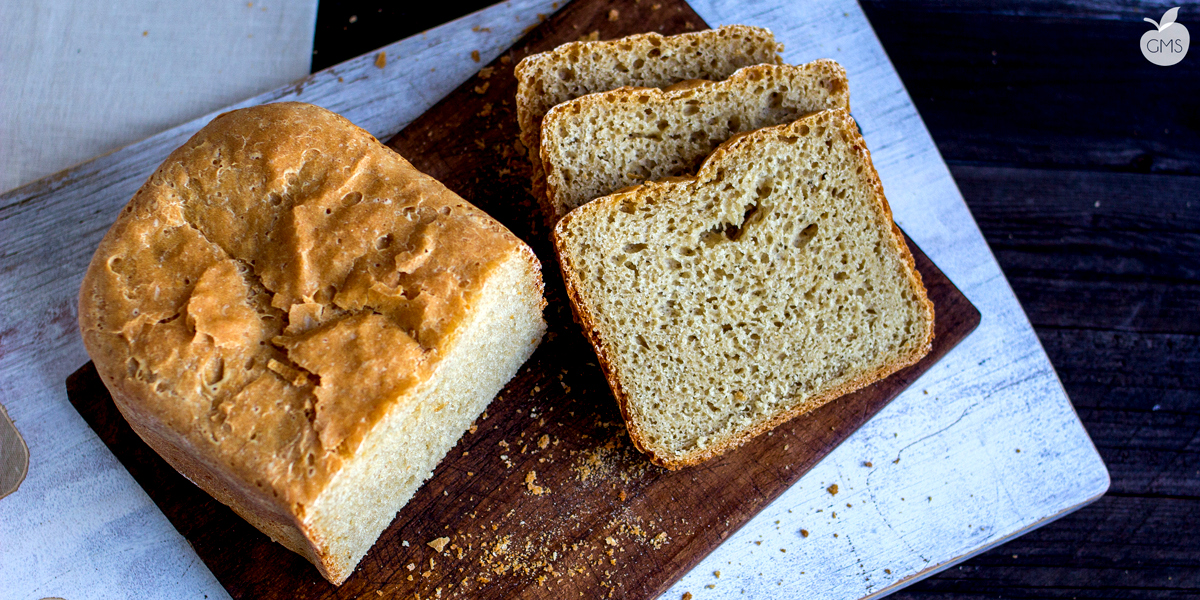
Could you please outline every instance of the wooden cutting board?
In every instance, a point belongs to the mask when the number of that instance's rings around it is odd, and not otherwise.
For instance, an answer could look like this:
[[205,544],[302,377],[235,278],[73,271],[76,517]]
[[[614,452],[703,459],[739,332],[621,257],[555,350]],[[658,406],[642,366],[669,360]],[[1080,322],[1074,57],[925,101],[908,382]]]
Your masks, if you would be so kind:
[[[579,329],[572,323],[557,267],[528,186],[528,164],[517,141],[512,67],[524,56],[594,33],[602,40],[650,30],[670,34],[708,27],[683,1],[608,2],[580,0],[559,11],[388,142],[418,167],[491,214],[531,244],[541,259],[546,277],[550,333],[537,352],[401,512],[343,587],[330,586],[308,562],[272,541],[174,471],[133,433],[116,409],[90,362],[66,381],[71,402],[191,545],[234,598],[490,598],[655,597],[769,503],[979,325],[980,314],[910,240],[910,244],[938,314],[934,349],[922,362],[791,422],[720,459],[674,473],[650,464],[631,446],[613,398]],[[450,540],[440,553],[426,543],[442,536]]]

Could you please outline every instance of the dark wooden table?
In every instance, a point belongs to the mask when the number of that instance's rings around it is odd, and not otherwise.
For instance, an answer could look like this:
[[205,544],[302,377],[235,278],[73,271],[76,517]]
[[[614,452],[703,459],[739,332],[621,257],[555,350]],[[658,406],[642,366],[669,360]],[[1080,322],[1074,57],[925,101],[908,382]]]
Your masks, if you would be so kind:
[[[1140,55],[1137,40],[1166,9],[1181,4],[1178,21],[1200,34],[1200,2],[1154,3],[1116,0],[1012,1],[860,0],[946,161],[987,240],[1026,311],[1084,423],[1111,471],[1112,490],[1095,504],[894,595],[899,598],[1200,598],[1200,48],[1173,67],[1153,66]],[[405,3],[370,1],[320,4],[312,69],[317,70],[492,4],[488,1]]]

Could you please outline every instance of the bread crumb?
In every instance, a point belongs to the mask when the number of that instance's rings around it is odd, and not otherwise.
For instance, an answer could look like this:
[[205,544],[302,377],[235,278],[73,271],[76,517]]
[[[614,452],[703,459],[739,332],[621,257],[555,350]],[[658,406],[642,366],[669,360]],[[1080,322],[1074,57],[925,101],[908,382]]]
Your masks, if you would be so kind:
[[[786,553],[786,548],[781,548],[780,551],[782,553]],[[836,533],[835,536],[836,538]]]
[[694,24],[690,21],[686,21],[688,22],[685,22],[685,30],[689,31],[694,29],[695,28]]
[[415,570],[416,567],[415,563],[410,563],[406,565],[407,570],[411,571]]
[[428,546],[432,548],[436,551],[440,553],[444,550],[445,546],[450,542],[450,538],[446,537],[439,537],[427,543]]
[[511,56],[507,55],[505,55],[500,58],[501,63],[507,65],[507,64],[511,64],[512,60]]
[[583,35],[578,38],[578,41],[585,42],[594,42],[599,40],[599,30],[594,30],[587,34]]
[[387,59],[386,52],[380,51],[376,56],[374,63],[376,67],[381,69],[385,68],[387,63]]
[[891,570],[886,568],[885,567],[884,572],[887,574],[891,574]]
[[468,429],[469,433],[473,434],[477,432],[478,428],[477,425],[473,424]]
[[475,86],[474,92],[481,95],[485,94],[490,84],[489,82],[485,82],[480,86]]
[[682,595],[681,600],[692,600],[693,596],[690,592],[686,592]]
[[608,12],[608,20],[611,22],[616,22],[619,18],[620,14],[618,10],[613,9]]
[[656,11],[660,9],[662,5],[660,4],[662,3],[656,3],[652,5],[651,10]]
[[864,461],[863,466],[869,468],[873,467],[873,463],[870,461]]
[[827,492],[832,495],[836,495],[839,491],[838,485],[836,483],[832,484],[827,488]]
[[478,50],[472,50],[470,54],[471,57],[473,61],[477,63],[481,61],[481,56]]
[[550,443],[550,439],[547,434],[543,434],[538,441],[538,446],[541,450],[547,448]]
[[480,117],[484,117],[489,116],[492,112],[493,108],[493,104],[489,102],[485,104],[483,108],[476,116]]
[[623,502],[627,500],[627,495],[625,490],[621,490],[618,497],[619,501]]
[[473,27],[472,26],[472,31],[477,33],[484,32],[490,32],[491,30],[490,28],[486,27],[482,27],[478,25],[477,25]]
[[716,587],[715,584],[709,584],[705,586],[708,589],[713,589]]
[[805,529],[800,529],[800,533],[803,538],[807,538],[809,536],[809,532]]
[[535,483],[536,477],[536,471],[530,470],[525,477],[525,484],[529,492],[539,496],[549,492],[547,488],[540,486]]
[[608,536],[605,540],[606,543],[611,546],[617,546],[618,542],[612,537]]
[[717,571],[714,571],[714,575],[716,578],[720,578],[721,577],[721,573],[719,570],[715,570]]
[[490,78],[494,71],[494,67],[484,67],[478,72],[478,76],[482,79],[486,79]]

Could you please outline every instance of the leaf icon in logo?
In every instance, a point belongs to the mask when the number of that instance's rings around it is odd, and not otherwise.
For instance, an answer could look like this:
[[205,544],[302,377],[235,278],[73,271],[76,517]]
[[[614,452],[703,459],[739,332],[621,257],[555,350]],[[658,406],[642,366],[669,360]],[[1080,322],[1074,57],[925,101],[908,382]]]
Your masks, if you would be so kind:
[[1155,25],[1157,30],[1161,31],[1176,21],[1176,20],[1180,7],[1175,7],[1166,11],[1162,17],[1160,23],[1150,18],[1144,18],[1143,20]]

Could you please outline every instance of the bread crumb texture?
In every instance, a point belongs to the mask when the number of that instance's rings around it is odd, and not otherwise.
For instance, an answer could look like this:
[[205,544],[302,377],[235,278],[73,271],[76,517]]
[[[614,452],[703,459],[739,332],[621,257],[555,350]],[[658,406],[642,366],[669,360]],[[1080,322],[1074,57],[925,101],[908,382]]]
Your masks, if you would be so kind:
[[541,165],[540,146],[542,119],[553,106],[588,94],[616,89],[623,86],[662,87],[693,79],[722,80],[744,66],[781,62],[773,34],[767,29],[738,25],[671,36],[654,33],[640,34],[607,41],[581,41],[564,44],[550,51],[528,56],[516,65],[515,74],[518,82],[517,113],[521,141],[527,149],[533,168],[533,194],[544,202],[545,178]]
[[840,109],[819,112],[787,125],[760,130],[727,142],[707,160],[696,177],[648,184],[592,202],[570,213],[555,229],[555,242],[569,292],[620,403],[634,442],[658,464],[674,468],[710,458],[786,420],[915,362],[931,348],[934,313],[904,240],[896,228],[862,138],[847,111]]
[[717,146],[735,135],[765,127],[789,123],[809,113],[832,108],[849,108],[848,83],[844,69],[834,61],[821,59],[801,66],[764,64],[742,68],[728,78],[718,82],[695,80],[682,82],[662,90],[655,88],[623,88],[578,98],[550,109],[542,123],[542,160],[547,179],[548,201],[558,219],[574,208],[593,199],[645,181],[692,174]]
[[[316,106],[283,102],[221,114],[169,157],[129,202],[98,247],[81,288],[79,319],[85,344],[116,403],[138,432],[177,468],[275,538],[318,563],[295,532],[321,527],[327,542],[367,548],[398,509],[450,446],[504,382],[460,377],[463,386],[495,387],[481,403],[460,399],[456,381],[433,385],[443,405],[426,407],[431,380],[462,341],[473,339],[473,315],[494,305],[490,283],[516,267],[513,304],[529,307],[502,325],[521,341],[508,352],[491,356],[513,373],[541,337],[541,281],[533,252],[505,228],[342,117]],[[387,443],[367,436],[389,415],[412,412],[411,420],[450,406],[447,429],[421,426],[429,448],[407,458],[386,457],[396,476],[375,477],[359,492],[398,494],[353,523],[337,521],[339,495],[326,510],[314,504],[366,445],[365,456],[383,455],[405,426],[400,415],[386,421]],[[341,553],[319,559],[353,567],[359,558]],[[365,466],[357,465],[342,481],[358,477]]]

